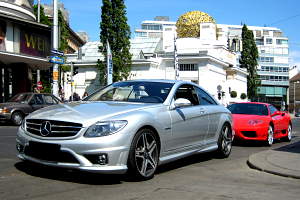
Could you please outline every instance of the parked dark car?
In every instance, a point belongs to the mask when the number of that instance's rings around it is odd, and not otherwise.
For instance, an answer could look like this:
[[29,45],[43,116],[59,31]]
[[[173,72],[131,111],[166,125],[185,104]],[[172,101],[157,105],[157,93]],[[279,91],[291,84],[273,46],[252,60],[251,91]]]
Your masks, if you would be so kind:
[[16,125],[21,125],[22,121],[23,120],[25,116],[34,111],[44,107],[57,104],[62,103],[60,100],[51,94],[43,93],[19,93],[13,97],[8,101],[5,103],[0,103],[0,120],[10,121],[14,123]]

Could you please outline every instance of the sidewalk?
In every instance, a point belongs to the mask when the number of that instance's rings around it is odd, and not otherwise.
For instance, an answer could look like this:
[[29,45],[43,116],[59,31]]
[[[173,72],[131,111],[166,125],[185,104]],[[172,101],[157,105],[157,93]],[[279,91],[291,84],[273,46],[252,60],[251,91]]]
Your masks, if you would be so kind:
[[300,142],[297,142],[281,147],[277,149],[268,150],[257,153],[250,156],[248,160],[248,165],[252,168],[262,171],[286,177],[290,177],[300,179]]

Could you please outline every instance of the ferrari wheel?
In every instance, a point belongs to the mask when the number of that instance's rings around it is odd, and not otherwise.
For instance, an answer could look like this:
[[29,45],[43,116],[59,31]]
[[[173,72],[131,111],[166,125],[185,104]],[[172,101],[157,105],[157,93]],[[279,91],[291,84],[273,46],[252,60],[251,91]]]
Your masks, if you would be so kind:
[[290,123],[287,130],[287,135],[284,139],[285,141],[290,142],[292,138],[292,127]]
[[274,141],[274,133],[273,128],[270,124],[268,131],[267,141],[266,141],[268,146],[272,146],[272,145]]

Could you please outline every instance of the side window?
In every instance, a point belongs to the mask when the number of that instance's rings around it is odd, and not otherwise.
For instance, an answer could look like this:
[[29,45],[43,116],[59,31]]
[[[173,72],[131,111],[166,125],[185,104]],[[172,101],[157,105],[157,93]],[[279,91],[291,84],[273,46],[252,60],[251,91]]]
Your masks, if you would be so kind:
[[274,106],[270,105],[269,107],[270,113],[271,115],[275,113],[277,111],[278,111]]
[[201,89],[199,88],[197,88],[197,92],[200,103],[200,105],[217,105],[217,104],[211,96]]
[[57,104],[58,103],[56,99],[55,99],[50,95],[44,95],[44,99],[46,104],[48,104],[52,105],[53,104]]
[[44,104],[43,95],[41,94],[35,94],[34,98],[35,100],[36,105],[40,105]]
[[192,104],[193,105],[199,105],[199,101],[197,95],[197,93],[195,89],[192,85],[184,84],[185,85],[181,85],[177,90],[174,97],[175,100],[179,98],[184,98],[189,100]]

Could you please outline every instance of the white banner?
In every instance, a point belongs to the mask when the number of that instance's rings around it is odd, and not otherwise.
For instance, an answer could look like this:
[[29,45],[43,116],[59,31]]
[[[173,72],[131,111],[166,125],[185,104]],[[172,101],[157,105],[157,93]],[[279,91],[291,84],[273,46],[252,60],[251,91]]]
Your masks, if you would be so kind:
[[113,81],[113,67],[112,54],[109,43],[107,40],[107,85],[111,84]]

